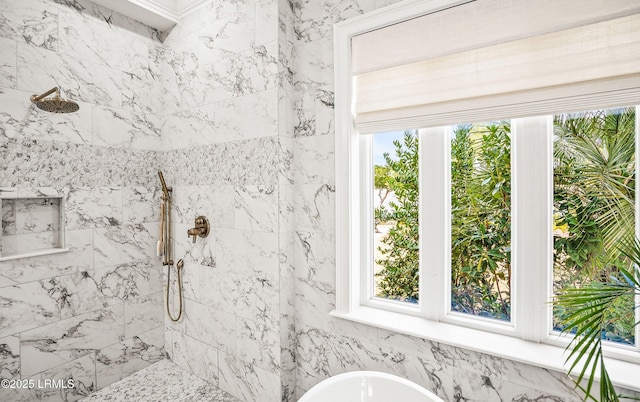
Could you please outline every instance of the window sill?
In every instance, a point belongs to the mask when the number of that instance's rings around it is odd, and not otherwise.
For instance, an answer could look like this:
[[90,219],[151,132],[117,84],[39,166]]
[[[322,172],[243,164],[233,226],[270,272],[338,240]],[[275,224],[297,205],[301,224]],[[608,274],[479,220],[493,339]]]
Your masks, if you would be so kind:
[[[564,347],[532,342],[512,337],[440,322],[430,321],[423,318],[362,306],[349,313],[342,313],[334,310],[330,314],[332,316],[420,338],[478,352],[551,370],[565,372],[563,363],[565,360]],[[615,385],[634,391],[640,391],[640,383],[638,383],[637,373],[640,368],[638,364],[615,359],[607,359],[607,368]]]

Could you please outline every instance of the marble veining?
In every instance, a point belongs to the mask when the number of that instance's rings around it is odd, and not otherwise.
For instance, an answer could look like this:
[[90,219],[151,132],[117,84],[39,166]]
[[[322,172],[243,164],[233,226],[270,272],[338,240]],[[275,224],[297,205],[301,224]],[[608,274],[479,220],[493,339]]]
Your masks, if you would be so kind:
[[16,82],[16,60],[14,56],[17,51],[17,46],[16,42],[5,38],[0,38],[0,87],[15,88]]
[[168,360],[161,360],[127,377],[123,380],[116,382],[81,400],[85,402],[112,402],[145,401],[166,401],[231,402],[241,402],[240,400],[221,390],[209,383],[190,373]]
[[21,358],[21,372],[23,376],[28,376],[74,360],[100,349],[114,344],[122,340],[124,336],[124,314],[121,306],[114,306],[59,321],[30,330],[22,332],[20,336]]
[[58,31],[58,16],[59,10],[49,3],[35,0],[26,0],[18,3],[6,1],[0,2],[0,36],[17,41],[46,49],[56,50],[59,42]]
[[[34,187],[51,186],[103,186],[107,183],[113,186],[128,186],[137,185],[147,187],[157,186],[157,169],[160,156],[158,152],[109,147],[96,147],[88,145],[58,142],[9,139],[0,143],[0,158],[7,162],[0,170],[0,182],[5,186],[30,186]],[[131,166],[138,166],[136,171],[131,170]]]

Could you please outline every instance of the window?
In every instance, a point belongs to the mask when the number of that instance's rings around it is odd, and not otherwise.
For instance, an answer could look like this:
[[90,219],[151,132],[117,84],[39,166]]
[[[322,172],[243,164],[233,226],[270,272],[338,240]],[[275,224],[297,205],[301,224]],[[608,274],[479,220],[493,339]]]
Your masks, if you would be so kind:
[[[512,312],[512,301],[525,287],[538,286],[543,298],[524,297],[518,313],[530,317],[552,297],[554,291],[569,285],[576,286],[603,277],[615,276],[618,264],[629,268],[629,261],[618,254],[606,254],[616,240],[635,232],[635,144],[636,140],[635,107],[618,108],[517,119],[519,132],[512,134],[512,120],[506,120],[454,125],[438,129],[424,129],[376,134],[362,140],[364,148],[371,147],[371,155],[360,173],[373,196],[373,203],[362,211],[373,231],[363,239],[363,246],[370,254],[362,274],[370,292],[364,302],[379,308],[404,309],[409,313],[425,312],[439,304],[442,293],[431,294],[419,286],[422,272],[442,273],[449,278],[445,287],[445,310],[441,315],[442,321],[454,316],[457,324],[481,327],[482,321],[463,321],[472,318],[507,325],[517,334],[519,330]],[[420,233],[432,230],[429,220],[420,217],[421,201],[434,204],[443,199],[443,209],[429,212],[451,216],[442,237],[449,238],[444,266],[433,263],[442,252],[421,242]],[[634,310],[632,300],[614,309],[616,317],[605,337],[618,344],[635,346]],[[521,240],[514,246],[544,257],[532,264],[522,260],[514,265],[512,229],[513,225],[524,225],[529,234],[544,240],[535,245]],[[513,221],[513,199],[535,199],[540,209],[533,222]],[[542,339],[559,330],[560,311],[554,311],[552,321],[536,323]],[[542,157],[512,161],[512,154],[522,156],[532,149],[544,150]],[[440,149],[429,147],[428,155],[421,155],[419,143],[437,140],[440,135]],[[433,170],[424,166],[426,159],[441,159],[447,167]],[[428,178],[444,175],[446,187]],[[518,275],[526,275],[527,280],[516,283],[511,279]],[[527,184],[541,182],[547,189],[532,188]],[[526,138],[527,142],[519,145],[516,138]],[[518,210],[523,220],[529,211]],[[551,278],[553,286],[546,286],[548,281],[539,278]]]
[[[606,233],[639,233],[635,190],[637,127],[636,105],[640,103],[640,67],[630,56],[640,50],[640,7],[619,4],[605,11],[576,1],[519,4],[494,1],[473,2],[435,1],[402,3],[337,25],[334,36],[336,85],[336,266],[336,316],[506,357],[518,355],[534,364],[562,369],[562,347],[568,342],[558,337],[560,311],[553,311],[549,303],[555,288],[568,284],[578,285],[593,277],[592,262],[610,273],[630,262],[619,256],[597,257],[617,239]],[[605,334],[611,346],[608,356],[640,363],[640,328],[631,326],[640,314],[631,304],[617,306],[615,323]],[[598,184],[616,186],[619,196],[605,200],[597,196]],[[607,214],[616,230],[605,231],[600,219]],[[635,387],[634,379],[625,384],[623,369],[615,375],[621,385]],[[580,6],[582,13],[562,13],[560,8]],[[470,32],[464,25],[501,28]],[[500,24],[510,18],[514,24]]]

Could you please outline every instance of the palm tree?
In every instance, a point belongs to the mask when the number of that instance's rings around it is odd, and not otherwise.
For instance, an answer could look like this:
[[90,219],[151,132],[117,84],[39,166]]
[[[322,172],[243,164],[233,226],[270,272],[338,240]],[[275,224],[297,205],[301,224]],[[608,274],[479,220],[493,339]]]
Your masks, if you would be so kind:
[[635,107],[613,110],[602,110],[575,115],[569,114],[556,117],[554,128],[555,141],[554,206],[558,217],[555,225],[565,228],[567,234],[555,239],[555,267],[562,279],[556,285],[561,288],[554,301],[558,328],[564,333],[576,334],[569,346],[570,352],[567,358],[569,373],[579,367],[579,374],[574,380],[578,388],[585,392],[585,400],[590,399],[597,372],[600,378],[599,401],[618,401],[619,397],[607,372],[602,351],[603,339],[616,331],[621,339],[633,342],[634,324],[634,296],[640,292],[638,265],[640,264],[640,245],[635,237]]

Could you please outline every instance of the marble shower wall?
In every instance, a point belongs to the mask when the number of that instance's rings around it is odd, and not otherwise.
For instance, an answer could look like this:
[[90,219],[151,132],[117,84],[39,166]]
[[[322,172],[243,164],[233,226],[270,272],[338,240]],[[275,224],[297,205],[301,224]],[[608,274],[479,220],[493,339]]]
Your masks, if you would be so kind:
[[354,370],[377,370],[402,376],[430,389],[447,401],[581,401],[565,374],[491,356],[399,334],[331,317],[329,313],[335,306],[335,211],[333,43],[332,28],[334,23],[392,4],[399,0],[298,0],[293,2],[295,39],[294,60],[294,157],[292,167],[294,174],[294,214],[295,218],[294,251],[296,285],[295,312],[295,325],[297,344],[296,397],[300,396],[318,382],[333,375]]
[[[39,200],[52,195],[60,196],[64,207],[66,246],[69,252],[0,262],[0,369],[2,378],[21,379],[75,379],[76,387],[72,389],[0,390],[0,400],[73,400],[105,386],[164,357],[164,336],[161,273],[155,253],[159,214],[156,172],[163,160],[159,112],[162,108],[156,80],[160,73],[158,32],[88,1],[34,0],[15,1],[0,0],[0,192]],[[43,112],[30,103],[29,95],[43,92],[54,86],[61,86],[64,96],[79,102],[78,113],[61,115]],[[25,209],[15,216],[17,220],[24,219],[23,229],[46,227],[41,214],[21,201],[15,201]]]
[[[174,232],[177,258],[184,258],[184,316],[177,324],[166,320],[166,349],[173,361],[242,400],[271,402],[292,399],[295,386],[294,280],[290,249],[293,227],[291,202],[292,186],[292,126],[284,123],[287,118],[291,121],[292,77],[290,64],[293,46],[292,9],[288,4],[274,0],[212,1],[180,22],[166,37],[161,60],[163,97],[167,102],[163,115],[163,139],[167,152],[166,179],[174,188]],[[205,215],[211,223],[211,235],[194,243],[186,235],[197,215]],[[172,296],[173,309],[177,309],[177,300]]]

